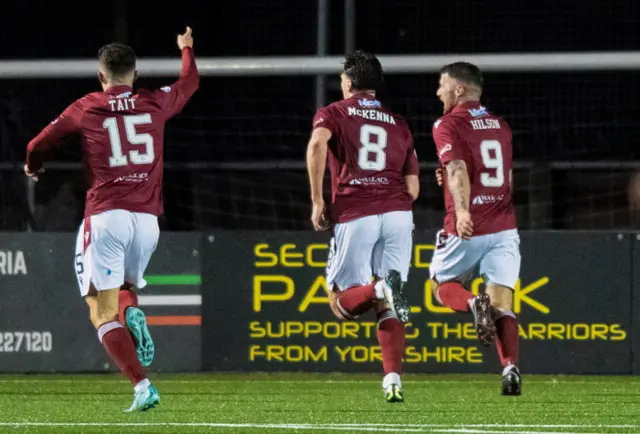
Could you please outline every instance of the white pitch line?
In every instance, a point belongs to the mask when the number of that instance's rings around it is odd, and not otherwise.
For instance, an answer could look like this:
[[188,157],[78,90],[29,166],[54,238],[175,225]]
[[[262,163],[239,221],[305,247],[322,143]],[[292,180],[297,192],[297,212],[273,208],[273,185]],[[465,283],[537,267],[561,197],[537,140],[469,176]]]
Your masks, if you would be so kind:
[[0,422],[0,427],[5,426],[17,428],[18,427],[108,427],[161,427],[184,428],[204,427],[207,428],[230,428],[235,429],[239,428],[260,429],[297,430],[318,430],[347,431],[390,432],[421,432],[425,433],[434,432],[431,428],[399,428],[401,427],[390,428],[370,426],[344,426],[304,424],[271,424],[215,423],[52,423],[24,422],[12,423]]
[[138,295],[138,304],[141,306],[200,306],[202,303],[202,295],[188,295]]
[[[562,432],[554,431],[506,431],[502,430],[498,431],[492,431],[473,429],[435,429],[426,432],[437,433],[449,433],[472,434],[598,434],[593,432],[576,432],[560,431]],[[610,433],[613,434],[626,434],[624,433]]]
[[[212,428],[235,428],[297,430],[303,429],[310,430],[353,431],[384,432],[408,432],[478,434],[595,434],[591,432],[533,431],[512,430],[519,428],[579,428],[583,429],[594,428],[636,428],[640,425],[582,425],[560,424],[556,425],[514,424],[411,424],[404,425],[400,424],[283,424],[231,423],[207,423],[151,422],[147,423],[131,422],[118,422],[112,423],[100,422],[0,422],[0,427],[136,427],[156,427],[191,428],[195,427]],[[487,430],[486,427],[503,428],[500,430]]]
[[518,423],[462,423],[458,424],[444,423],[368,423],[364,424],[358,423],[325,423],[326,426],[375,426],[391,428],[396,427],[423,428],[425,427],[430,428],[555,428],[640,428],[640,425],[632,424],[620,424],[616,425],[608,424],[536,424]]
[[640,428],[640,424],[508,424],[510,423],[500,424],[497,423],[489,424],[417,424],[406,423],[406,424],[372,423],[361,424],[353,423],[342,423],[332,424],[328,423],[322,425],[351,426],[360,426],[364,425],[368,426],[389,427],[427,427],[468,428],[554,428],[552,429],[561,428]]

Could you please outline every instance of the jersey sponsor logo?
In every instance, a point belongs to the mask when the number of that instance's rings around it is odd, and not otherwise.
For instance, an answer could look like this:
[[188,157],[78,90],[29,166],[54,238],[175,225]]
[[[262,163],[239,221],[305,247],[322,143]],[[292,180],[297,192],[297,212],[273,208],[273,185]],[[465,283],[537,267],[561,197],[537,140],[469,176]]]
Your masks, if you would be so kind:
[[479,196],[475,196],[472,200],[472,204],[475,205],[480,205],[491,204],[495,203],[500,202],[504,199],[504,195],[500,195],[496,196],[492,195],[477,195]]
[[126,92],[125,92],[116,96],[115,98],[119,99],[122,98],[127,98],[131,96],[132,94],[132,92],[128,91]]
[[139,183],[147,181],[148,179],[149,174],[147,173],[133,173],[127,175],[116,178],[114,182],[130,182]]
[[440,150],[439,155],[441,157],[446,153],[452,150],[452,146],[451,144],[447,144]]
[[350,185],[374,185],[374,184],[378,185],[382,184],[385,185],[390,184],[389,178],[383,177],[362,177],[354,179],[349,182]]
[[481,106],[480,108],[476,109],[472,109],[468,110],[468,111],[472,117],[476,117],[488,115],[486,108]]
[[358,101],[360,106],[365,107],[381,107],[381,105],[380,101],[376,100],[373,100],[361,99]]
[[169,93],[171,91],[171,87],[170,86],[167,86],[160,88],[160,90],[166,93]]

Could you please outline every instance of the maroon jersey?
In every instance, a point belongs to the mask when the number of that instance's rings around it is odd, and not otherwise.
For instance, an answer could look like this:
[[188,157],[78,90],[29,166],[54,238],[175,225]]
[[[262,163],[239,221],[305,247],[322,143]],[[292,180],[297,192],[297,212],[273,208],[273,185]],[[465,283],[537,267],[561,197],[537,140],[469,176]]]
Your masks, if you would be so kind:
[[[436,121],[433,127],[433,136],[440,161],[443,167],[452,160],[464,160],[469,174],[471,191],[470,200],[470,212],[474,227],[474,235],[489,234],[516,228],[516,219],[512,201],[512,135],[510,127],[502,118],[493,115],[476,101],[457,105],[452,111]],[[445,233],[456,234],[456,217],[454,204],[449,189],[444,187],[446,214],[444,225]],[[444,174],[446,180],[446,170],[442,170]]]
[[180,77],[173,85],[156,90],[141,90],[135,94],[130,86],[114,86],[103,92],[91,93],[76,101],[29,143],[27,150],[27,166],[31,172],[41,168],[47,151],[63,137],[72,133],[82,134],[84,157],[92,180],[86,198],[85,217],[116,209],[160,215],[163,211],[162,194],[163,170],[163,143],[165,122],[180,111],[199,86],[199,77],[192,48],[185,48],[182,52],[182,69]]
[[419,169],[411,133],[405,121],[399,116],[392,113],[370,94],[357,94],[349,98],[332,104],[318,110],[313,121],[314,128],[323,127],[329,129],[332,135],[329,145],[328,161],[332,182],[332,196],[330,210],[332,223],[342,223],[365,216],[395,211],[403,211],[412,210],[412,197],[408,194],[404,175],[418,175]]

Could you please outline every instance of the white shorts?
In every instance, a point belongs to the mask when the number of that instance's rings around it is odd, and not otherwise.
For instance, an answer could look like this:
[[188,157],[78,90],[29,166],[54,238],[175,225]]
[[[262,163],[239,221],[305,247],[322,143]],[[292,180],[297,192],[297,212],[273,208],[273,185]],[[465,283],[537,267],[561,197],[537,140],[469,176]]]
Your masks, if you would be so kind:
[[158,219],[154,215],[143,213],[136,213],[123,210],[112,210],[84,219],[80,226],[76,243],[75,266],[80,292],[83,297],[88,294],[92,283],[97,291],[121,288],[125,281],[139,288],[146,286],[146,282],[143,278],[144,272],[157,246],[159,235]]
[[403,281],[407,281],[411,258],[412,248],[413,217],[411,211],[396,211],[392,212],[364,217],[344,223],[336,224],[334,230],[334,235],[330,243],[326,274],[327,286],[331,291],[336,286],[342,291],[354,286],[366,285],[372,282],[373,276],[384,277],[389,270],[396,270],[400,272]]
[[475,277],[482,276],[486,284],[492,283],[514,289],[519,276],[521,260],[519,248],[520,240],[516,229],[491,234],[475,236],[468,240],[463,240],[456,236],[439,231],[436,237],[436,246],[430,266],[430,274],[432,279],[440,283],[451,281],[459,281],[464,284],[470,283]]

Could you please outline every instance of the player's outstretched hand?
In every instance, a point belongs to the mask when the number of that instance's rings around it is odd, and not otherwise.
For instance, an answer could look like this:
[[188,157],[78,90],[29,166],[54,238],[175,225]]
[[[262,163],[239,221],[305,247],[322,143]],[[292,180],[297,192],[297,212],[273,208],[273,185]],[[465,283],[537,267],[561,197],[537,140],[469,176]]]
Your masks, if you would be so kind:
[[470,239],[473,233],[473,224],[470,213],[467,211],[461,211],[456,213],[456,227],[458,235],[461,239],[466,240]]
[[325,216],[325,209],[324,202],[313,202],[312,213],[311,220],[315,231],[326,231],[329,227],[329,222]]
[[442,187],[443,185],[444,180],[443,179],[443,172],[442,168],[438,168],[435,170],[435,174],[438,187]]
[[181,50],[186,47],[193,47],[193,43],[192,30],[191,28],[187,26],[186,29],[185,33],[177,36],[177,44],[180,50]]
[[45,172],[44,168],[42,168],[34,172],[32,172],[29,170],[27,165],[25,163],[24,167],[24,171],[27,176],[30,177],[36,182],[38,181],[38,175]]

